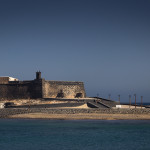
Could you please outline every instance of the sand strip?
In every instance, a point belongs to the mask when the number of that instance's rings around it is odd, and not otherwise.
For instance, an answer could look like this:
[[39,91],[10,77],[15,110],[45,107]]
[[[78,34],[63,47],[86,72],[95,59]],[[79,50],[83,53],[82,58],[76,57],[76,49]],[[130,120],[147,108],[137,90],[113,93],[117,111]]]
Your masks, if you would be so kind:
[[20,114],[9,116],[9,118],[24,118],[37,119],[35,118],[40,119],[52,119],[69,120],[85,120],[89,119],[92,120],[90,119],[103,120],[135,120],[133,119],[138,120],[149,120],[150,118],[150,114],[100,114],[92,113],[88,114],[90,113],[74,114],[54,114],[38,113],[32,113],[28,114]]

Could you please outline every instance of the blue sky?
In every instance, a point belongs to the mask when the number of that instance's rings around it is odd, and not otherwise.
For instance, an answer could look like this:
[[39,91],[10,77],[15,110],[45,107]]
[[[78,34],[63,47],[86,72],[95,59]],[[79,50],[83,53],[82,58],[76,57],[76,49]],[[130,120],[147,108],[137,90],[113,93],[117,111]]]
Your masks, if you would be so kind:
[[108,98],[108,94],[111,94],[111,98],[118,101],[118,94],[121,94],[121,101],[128,102],[128,95],[132,94],[132,100],[135,93],[137,94],[137,101],[140,101],[140,96],[143,96],[144,102],[150,102],[150,26],[150,0],[75,0],[4,0],[0,0],[0,69],[0,76],[12,76],[20,79],[21,80],[30,80],[35,78],[35,72],[39,69],[42,73],[42,77],[48,80],[84,81],[87,96],[96,96],[98,92],[100,97]]

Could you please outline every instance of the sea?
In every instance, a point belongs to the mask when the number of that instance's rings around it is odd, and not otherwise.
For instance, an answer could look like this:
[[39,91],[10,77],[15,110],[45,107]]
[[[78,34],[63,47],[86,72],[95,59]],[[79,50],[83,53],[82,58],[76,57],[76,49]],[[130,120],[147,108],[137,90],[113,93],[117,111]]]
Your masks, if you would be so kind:
[[71,120],[51,120],[29,119],[0,119],[0,150],[150,150],[150,120]]

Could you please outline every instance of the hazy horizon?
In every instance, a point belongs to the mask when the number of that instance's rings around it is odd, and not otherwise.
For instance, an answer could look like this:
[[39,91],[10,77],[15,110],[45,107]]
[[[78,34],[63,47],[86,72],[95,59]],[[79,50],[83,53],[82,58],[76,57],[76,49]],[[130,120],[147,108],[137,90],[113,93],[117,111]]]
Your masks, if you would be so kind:
[[134,101],[133,95],[137,94],[137,102],[140,102],[140,97],[143,96],[143,102],[150,102],[150,26],[150,0],[122,0],[124,1],[116,0],[75,0],[20,0],[0,0],[0,64],[1,68],[0,72],[0,76],[11,76],[19,79],[20,80],[30,80],[35,79],[35,72],[39,70],[42,72],[42,77],[48,80],[79,81],[84,81],[87,96],[97,96],[97,93],[100,97],[107,98],[110,93],[111,95],[111,99],[118,100],[118,94],[122,102],[128,102],[129,98],[129,95],[132,95],[132,101]]

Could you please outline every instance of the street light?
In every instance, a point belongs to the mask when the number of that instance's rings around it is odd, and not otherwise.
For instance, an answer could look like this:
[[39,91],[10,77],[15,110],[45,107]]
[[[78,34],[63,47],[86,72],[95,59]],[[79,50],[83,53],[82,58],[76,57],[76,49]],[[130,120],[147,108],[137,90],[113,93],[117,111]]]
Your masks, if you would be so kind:
[[129,95],[129,109],[131,106],[131,95]]
[[97,93],[97,99],[99,97],[99,93]]
[[142,109],[143,101],[143,96],[141,96],[141,107]]
[[136,107],[136,94],[134,94],[135,100],[135,109]]
[[118,95],[119,101],[120,104],[120,95]]

